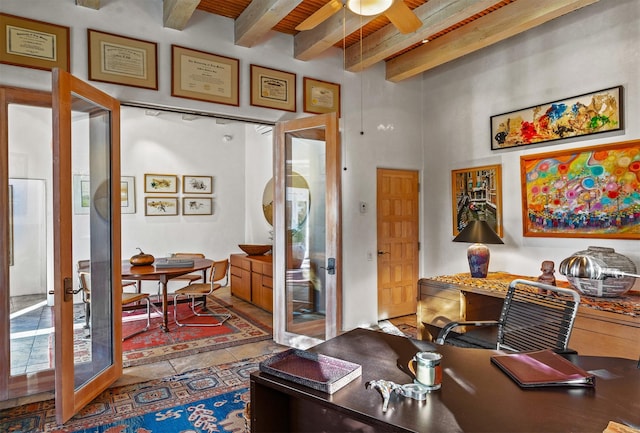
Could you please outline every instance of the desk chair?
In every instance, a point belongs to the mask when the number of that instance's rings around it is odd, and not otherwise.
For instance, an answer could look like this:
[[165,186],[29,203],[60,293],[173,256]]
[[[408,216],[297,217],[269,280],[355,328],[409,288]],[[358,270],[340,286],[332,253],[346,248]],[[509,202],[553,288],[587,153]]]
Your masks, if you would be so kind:
[[[85,328],[90,328],[90,317],[91,313],[90,308],[91,299],[90,272],[90,260],[80,260],[77,264],[77,270],[79,282],[79,288],[82,293],[83,301],[85,305]],[[122,291],[122,306],[132,306],[143,301],[146,302],[147,322],[145,327],[130,334],[123,337],[123,341],[148,330],[150,325],[151,302],[148,294],[142,293],[129,293]],[[122,281],[122,288],[129,286],[137,285],[136,281]]]
[[[206,296],[211,294],[220,288],[225,287],[228,283],[228,277],[229,259],[218,261],[214,261],[211,266],[209,283],[193,283],[174,292],[174,320],[177,326],[206,326],[211,327],[216,326],[220,326],[232,316],[229,314],[199,313],[196,311],[196,298],[203,298],[197,305],[201,306],[202,310],[206,311]],[[191,310],[195,316],[203,317],[212,317],[218,319],[218,322],[206,323],[180,323],[177,316],[178,299],[183,296],[190,299]],[[224,279],[225,280],[224,287],[220,282]]]
[[516,279],[510,283],[499,319],[486,321],[469,321],[451,322],[443,327],[435,342],[439,344],[445,344],[448,334],[455,328],[461,326],[473,326],[478,327],[497,326],[497,341],[494,348],[511,351],[529,351],[545,349],[550,349],[560,352],[569,352],[568,344],[580,300],[579,294],[574,291],[531,281]]

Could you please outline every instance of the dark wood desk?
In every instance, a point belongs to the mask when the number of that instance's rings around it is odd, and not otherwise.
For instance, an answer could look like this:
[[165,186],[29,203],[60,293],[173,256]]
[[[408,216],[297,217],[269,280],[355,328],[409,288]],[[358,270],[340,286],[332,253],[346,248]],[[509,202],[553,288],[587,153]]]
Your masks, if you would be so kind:
[[[261,372],[251,373],[251,432],[285,431],[442,432],[603,432],[610,420],[639,427],[640,423],[640,372],[635,361],[619,358],[576,356],[570,359],[581,367],[598,375],[595,388],[543,388],[524,390],[489,361],[495,351],[434,345],[430,343],[357,328],[309,350],[362,364],[362,376],[335,393],[330,395]],[[413,379],[406,365],[417,351],[434,349],[442,353],[443,379],[442,388],[432,393],[422,402],[398,396],[392,396],[387,413],[382,413],[382,397],[378,391],[365,388],[365,382],[383,378],[401,384],[410,383]]]
[[197,271],[203,271],[203,281],[206,281],[206,272],[211,266],[214,261],[207,259],[195,258],[193,267],[169,268],[157,268],[153,265],[145,266],[133,266],[127,261],[123,261],[121,274],[124,280],[154,280],[160,282],[162,291],[162,304],[163,322],[161,327],[166,333],[168,330],[168,307],[167,284],[170,279]]

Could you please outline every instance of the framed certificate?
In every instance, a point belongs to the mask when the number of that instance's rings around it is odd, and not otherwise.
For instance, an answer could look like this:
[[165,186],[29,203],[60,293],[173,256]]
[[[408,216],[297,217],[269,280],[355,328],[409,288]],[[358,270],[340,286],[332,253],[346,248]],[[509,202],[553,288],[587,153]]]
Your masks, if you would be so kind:
[[210,53],[172,45],[172,96],[205,101],[235,106],[239,106],[239,60]]
[[46,70],[50,70],[56,67],[65,71],[70,71],[70,52],[69,37],[70,31],[68,27],[0,13],[0,63]]
[[158,90],[157,70],[157,43],[130,38],[88,29],[89,80],[99,81]]
[[340,116],[340,85],[335,83],[328,82],[311,78],[303,77],[304,103],[303,107],[304,112],[311,113],[320,114],[333,112],[337,112],[339,118]]
[[255,65],[251,65],[251,105],[296,112],[296,74],[277,70]]

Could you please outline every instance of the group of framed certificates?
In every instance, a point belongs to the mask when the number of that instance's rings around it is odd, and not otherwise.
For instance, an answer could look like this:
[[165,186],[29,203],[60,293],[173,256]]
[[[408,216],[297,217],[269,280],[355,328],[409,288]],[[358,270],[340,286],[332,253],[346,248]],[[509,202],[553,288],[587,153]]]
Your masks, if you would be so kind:
[[[235,106],[240,106],[240,60],[233,58],[171,44],[171,96]],[[88,29],[88,76],[90,80],[158,90],[158,54],[157,43]],[[0,13],[0,63],[49,70],[55,67],[69,72],[70,62],[69,27],[34,20]],[[296,74],[262,66],[250,64],[250,105],[293,112],[297,112]],[[303,112],[319,114],[336,111],[340,117],[340,85],[313,78],[303,77]]]

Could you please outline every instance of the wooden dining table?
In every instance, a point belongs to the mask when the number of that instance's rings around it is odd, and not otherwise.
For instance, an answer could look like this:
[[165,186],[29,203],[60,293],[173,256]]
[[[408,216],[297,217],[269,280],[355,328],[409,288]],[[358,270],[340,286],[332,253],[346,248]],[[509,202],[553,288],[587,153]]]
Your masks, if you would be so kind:
[[206,281],[206,273],[214,261],[202,258],[195,258],[193,266],[185,267],[177,267],[159,268],[154,265],[136,266],[131,265],[129,261],[123,261],[121,273],[123,280],[150,281],[148,280],[158,281],[160,285],[162,294],[162,314],[163,318],[161,328],[165,332],[169,332],[168,323],[168,294],[167,289],[168,283],[172,278],[198,271],[202,271],[203,277],[203,281]]

